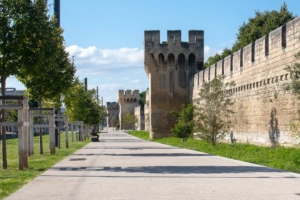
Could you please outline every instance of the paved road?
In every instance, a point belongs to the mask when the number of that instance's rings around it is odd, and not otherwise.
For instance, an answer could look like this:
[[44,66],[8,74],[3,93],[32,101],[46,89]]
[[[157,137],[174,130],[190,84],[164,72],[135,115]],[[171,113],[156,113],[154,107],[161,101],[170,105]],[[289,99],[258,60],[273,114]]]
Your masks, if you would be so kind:
[[177,148],[143,140],[133,137],[123,132],[115,132],[110,129],[107,133],[101,133],[101,142],[93,142],[68,157],[7,198],[8,200],[61,199],[72,199],[85,200],[100,199],[107,200],[114,199],[147,200],[174,200],[178,199],[195,200],[209,199],[220,200],[226,199],[281,200],[300,200],[300,174],[285,172],[256,165],[184,149]]

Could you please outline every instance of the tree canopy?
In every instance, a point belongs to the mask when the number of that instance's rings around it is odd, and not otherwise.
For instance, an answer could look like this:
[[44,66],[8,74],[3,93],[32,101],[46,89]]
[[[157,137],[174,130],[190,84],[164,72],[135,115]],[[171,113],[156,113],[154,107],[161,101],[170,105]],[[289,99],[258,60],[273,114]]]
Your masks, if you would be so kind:
[[29,16],[30,23],[21,24],[20,30],[24,30],[21,35],[24,38],[30,38],[26,45],[22,46],[24,56],[20,57],[20,65],[24,66],[20,69],[20,73],[17,77],[28,89],[31,98],[36,99],[40,101],[46,98],[51,99],[65,92],[74,82],[76,69],[74,65],[74,61],[69,60],[69,54],[66,52],[64,44],[64,39],[62,35],[63,32],[61,28],[56,27],[56,19],[51,17],[51,20],[47,14],[48,11],[45,0],[36,0],[33,8],[29,10],[30,15]]
[[235,52],[260,38],[279,27],[285,24],[296,17],[288,10],[286,3],[281,6],[280,11],[275,10],[262,12],[258,11],[255,11],[255,17],[249,17],[248,22],[244,22],[239,28],[236,40],[231,49],[226,47],[221,54],[217,54],[208,58],[204,65],[205,67],[209,67],[229,55]]
[[77,79],[76,80],[74,84],[68,91],[65,95],[64,100],[66,107],[66,113],[67,113],[70,120],[71,121],[78,121],[78,120],[82,121],[86,124],[91,125],[99,124],[103,119],[104,115],[103,113],[103,109],[100,105],[97,99],[96,92],[95,90],[89,90],[85,91],[85,85]]
[[131,112],[127,112],[124,118],[124,121],[130,125],[131,125],[133,131],[135,128],[135,123],[138,121],[135,115],[130,113]]
[[194,109],[194,121],[195,119],[194,131],[200,138],[206,141],[211,143],[212,145],[216,145],[217,141],[225,136],[226,133],[228,133],[231,125],[229,115],[234,112],[229,107],[233,105],[233,101],[229,98],[232,94],[229,90],[236,84],[233,82],[224,82],[225,76],[221,75],[208,82],[204,82],[200,90],[199,96],[200,100]]

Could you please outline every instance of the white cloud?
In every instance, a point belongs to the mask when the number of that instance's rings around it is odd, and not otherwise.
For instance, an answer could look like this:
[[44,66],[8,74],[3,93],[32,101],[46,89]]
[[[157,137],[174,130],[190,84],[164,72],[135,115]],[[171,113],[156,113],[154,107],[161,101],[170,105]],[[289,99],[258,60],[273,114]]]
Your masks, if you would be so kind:
[[76,45],[73,45],[66,48],[70,55],[70,56],[74,56],[76,66],[78,73],[85,73],[100,74],[104,72],[111,71],[119,72],[126,70],[139,68],[143,66],[143,50],[139,50],[138,48],[127,48],[127,47],[116,49],[100,49],[94,46],[83,48]]
[[124,89],[124,86],[123,86],[119,84],[100,84],[102,85],[98,85],[99,91],[105,91],[103,92],[110,91],[116,91]]
[[[75,63],[78,73],[99,75],[107,72],[111,72],[118,73],[131,70],[137,72],[135,71],[143,66],[143,50],[136,48],[127,48],[127,47],[116,49],[100,49],[94,46],[92,46],[85,48],[80,47],[76,45],[72,45],[66,48],[70,55],[75,57]],[[208,46],[204,46],[204,57],[206,62],[208,57],[213,56],[217,53],[220,53],[224,50],[220,49],[215,49]]]
[[139,83],[141,81],[137,79],[136,80],[132,80],[131,83]]
[[225,47],[230,48],[232,47],[235,42],[235,40],[229,40],[229,41],[222,43],[218,44],[221,46],[225,48]]
[[208,46],[204,46],[204,57],[205,61],[209,58],[207,57],[213,56],[217,53],[222,53],[223,50],[212,49],[212,48]]

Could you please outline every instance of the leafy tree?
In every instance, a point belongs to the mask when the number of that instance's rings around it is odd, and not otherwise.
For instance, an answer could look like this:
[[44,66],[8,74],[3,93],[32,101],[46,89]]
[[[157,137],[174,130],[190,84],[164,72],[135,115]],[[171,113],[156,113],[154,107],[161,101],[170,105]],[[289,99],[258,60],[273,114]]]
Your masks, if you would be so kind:
[[110,116],[109,118],[109,122],[112,127],[117,127],[115,126],[119,124],[119,118],[116,116]]
[[[30,98],[38,100],[40,105],[43,99],[53,99],[66,91],[74,82],[76,69],[74,65],[74,60],[70,61],[68,57],[70,56],[66,51],[64,45],[64,39],[62,35],[63,32],[61,28],[56,27],[56,18],[49,19],[46,3],[44,0],[36,0],[34,3],[34,8],[30,12],[30,20],[36,22],[29,25],[31,27],[26,27],[29,31],[24,32],[22,37],[26,38],[30,35],[34,35],[31,41],[26,44],[26,47],[21,47],[31,56],[27,57],[22,57],[21,59],[23,67],[21,72],[21,74],[16,77],[29,89]],[[26,49],[28,46],[31,47]]]
[[290,12],[288,10],[286,3],[284,3],[281,7],[279,12],[275,10],[271,11],[266,11],[262,12],[256,11],[255,13],[255,17],[253,18],[249,18],[248,23],[244,22],[242,26],[239,27],[239,32],[237,35],[237,40],[233,46],[232,49],[233,53],[234,52],[253,42],[258,39],[279,27],[285,24],[294,18],[296,17]]
[[[299,62],[295,62],[295,63],[286,66],[285,69],[286,70],[291,74],[291,82],[290,84],[286,84],[284,85],[286,90],[290,90],[294,94],[300,99],[300,64]],[[298,51],[295,55],[295,56],[299,61],[300,59],[300,51]],[[299,116],[300,114],[300,109],[299,111]]]
[[94,101],[91,99],[86,102],[87,106],[89,109],[88,115],[86,115],[84,122],[89,125],[93,125],[98,124],[103,121],[103,110],[101,106],[100,105],[99,106],[97,101]]
[[[19,121],[18,120],[18,111],[16,110],[7,110],[6,113],[6,121],[13,122]],[[17,102],[8,102],[5,104],[10,104],[14,105],[12,104],[17,104]]]
[[218,54],[218,53],[214,56],[209,57],[207,61],[204,63],[204,67],[207,68],[211,66],[219,61],[223,59],[233,53],[232,52],[232,51],[226,47],[225,48],[222,53],[223,54]]
[[288,9],[286,4],[284,3],[281,7],[279,12],[275,10],[269,11],[260,12],[255,10],[255,17],[249,18],[248,23],[244,22],[239,28],[236,41],[231,49],[225,48],[221,54],[217,54],[208,58],[204,65],[206,67],[210,66],[221,60],[227,56],[250,44],[265,35],[295,18],[295,17]]
[[234,82],[230,82],[224,83],[225,75],[221,75],[208,82],[204,82],[200,91],[199,95],[200,99],[197,106],[195,108],[194,117],[195,121],[194,132],[198,133],[198,136],[202,139],[211,143],[214,147],[218,140],[224,138],[225,134],[229,132],[229,129],[231,125],[231,122],[228,116],[234,112],[229,108],[234,104],[231,100],[230,97],[232,93],[230,92],[230,88],[235,85]]
[[[20,26],[31,22],[27,21],[28,17],[28,12],[32,7],[32,2],[28,0],[1,0],[0,3],[0,72],[1,80],[2,96],[5,96],[6,88],[6,80],[8,76],[14,75],[18,75],[21,70],[21,66],[19,60],[24,55],[23,49],[19,46],[25,43],[31,39],[27,38],[20,37]],[[2,168],[7,170],[6,135],[6,130],[4,126],[2,128]],[[6,121],[6,113],[5,109],[2,109],[2,121]],[[4,100],[2,103],[5,104]]]
[[[47,13],[47,8],[46,1],[42,0],[0,0],[0,70],[2,94],[5,97],[6,79],[10,76],[15,76],[29,88],[33,91],[38,91],[43,94],[37,98],[31,93],[34,99],[41,100],[41,96],[50,98],[55,93],[61,93],[61,87],[68,88],[67,83],[71,84],[75,72],[74,67],[69,60],[63,44],[62,30],[55,27],[55,19],[50,20]],[[3,164],[3,168],[7,169],[6,152],[6,148],[5,127],[2,131]],[[53,92],[45,91],[39,86],[47,85]],[[3,108],[2,113],[2,120],[5,121],[5,111]],[[48,79],[41,79],[46,72]],[[53,85],[57,87],[49,87]]]
[[[12,20],[10,16],[10,6],[9,1],[0,1],[0,63],[1,85],[1,92],[3,96],[5,96],[6,80],[9,75],[14,72],[15,68],[13,64],[10,67],[10,62],[7,60],[11,60],[11,56],[13,51],[13,47],[11,44],[13,41],[13,29],[11,25],[12,24]],[[2,167],[3,169],[7,169],[7,164],[6,141],[6,129],[3,125],[2,130]],[[2,109],[2,121],[6,121],[6,114],[5,109]],[[5,101],[3,99],[2,104],[5,104]]]
[[124,121],[132,126],[132,130],[136,129],[135,128],[135,124],[137,121],[136,117],[132,114],[130,112],[126,113],[126,114],[124,118]]
[[33,99],[29,99],[28,104],[30,109],[31,108],[38,108],[38,102],[37,101]]
[[[17,30],[21,30],[19,36],[32,39],[20,46],[23,50],[23,53],[29,56],[22,56],[19,60],[20,64],[22,67],[17,77],[27,88],[30,98],[38,100],[40,109],[42,107],[42,100],[49,99],[55,100],[60,103],[59,98],[61,93],[64,93],[73,83],[76,70],[73,62],[69,61],[68,54],[65,50],[63,43],[62,30],[56,27],[55,19],[50,20],[47,14],[48,11],[45,0],[35,0],[31,9],[29,10],[28,19],[31,23],[16,25]],[[40,153],[43,154],[42,133],[40,127]],[[41,124],[41,116],[39,119]]]
[[139,103],[141,107],[141,110],[144,110],[144,105],[146,102],[146,92],[144,91],[145,92],[141,92],[139,95]]
[[99,105],[97,99],[96,92],[95,90],[91,90],[85,91],[85,87],[83,83],[76,79],[74,84],[68,91],[65,95],[64,101],[66,106],[66,113],[68,114],[70,121],[75,121],[79,120],[84,122],[85,124],[92,125],[98,124],[102,121],[104,116],[103,113],[103,108]]
[[173,110],[171,112],[172,115],[176,117],[177,121],[177,122],[174,126],[174,128],[171,128],[171,131],[175,137],[183,138],[181,140],[181,142],[187,139],[193,132],[194,123],[193,119],[193,115],[194,107],[192,104],[187,104],[189,105],[182,105],[181,107],[181,111],[179,112],[177,112]]

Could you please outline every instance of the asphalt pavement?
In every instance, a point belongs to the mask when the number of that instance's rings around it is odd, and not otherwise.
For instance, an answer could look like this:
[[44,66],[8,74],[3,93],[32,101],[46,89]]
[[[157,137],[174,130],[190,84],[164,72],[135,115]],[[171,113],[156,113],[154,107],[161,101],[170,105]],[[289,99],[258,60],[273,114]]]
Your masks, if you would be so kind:
[[107,200],[169,200],[204,200],[208,199],[221,200],[245,199],[262,200],[300,200],[300,174],[292,173],[248,163],[185,149],[178,148],[139,139],[121,131],[114,131],[110,129],[106,132],[100,134],[100,142],[92,142],[66,158],[7,198],[7,200],[63,199],[84,200],[102,199]]

